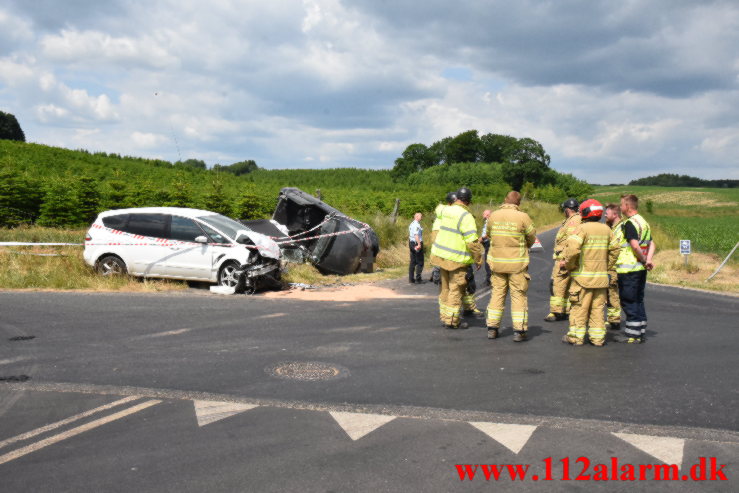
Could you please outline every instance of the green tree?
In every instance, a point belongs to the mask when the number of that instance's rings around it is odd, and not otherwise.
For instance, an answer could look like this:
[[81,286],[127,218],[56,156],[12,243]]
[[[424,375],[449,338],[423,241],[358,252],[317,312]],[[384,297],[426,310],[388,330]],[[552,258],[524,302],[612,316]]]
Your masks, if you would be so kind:
[[25,142],[25,135],[16,118],[13,114],[7,113],[0,111],[0,139],[4,139]]
[[260,194],[255,186],[249,186],[243,188],[237,201],[234,210],[234,214],[236,218],[245,220],[254,219],[260,219],[270,217],[274,208],[273,200],[268,201],[264,199],[263,194]]
[[259,169],[256,162],[253,160],[247,160],[243,161],[240,161],[227,166],[215,165],[212,170],[224,171],[233,174],[237,176],[248,174]]
[[183,174],[179,173],[170,186],[170,200],[164,205],[171,207],[191,207],[193,204],[193,194],[192,187]]
[[113,179],[106,182],[102,192],[102,203],[105,209],[117,209],[129,207],[129,205],[133,205],[130,200],[126,182],[121,179]]
[[196,159],[188,159],[184,161],[177,161],[175,164],[176,167],[184,168],[203,169],[203,170],[207,168],[205,161]]
[[454,161],[452,161],[448,151],[448,145],[451,141],[453,137],[446,137],[442,139],[433,143],[430,147],[431,152],[438,157],[439,163],[450,164]]
[[477,130],[469,130],[458,135],[448,141],[445,148],[446,154],[446,160],[447,164],[469,162],[478,162],[480,154],[480,141]]
[[26,175],[17,173],[9,169],[1,169],[0,174],[0,226],[13,227],[21,224],[33,222],[38,216],[43,194],[37,182]]
[[99,188],[99,184],[98,180],[88,175],[83,175],[77,179],[77,193],[79,208],[79,216],[84,223],[91,224],[95,219],[100,209],[101,196]]
[[84,221],[80,213],[80,205],[76,187],[69,180],[57,178],[54,178],[45,184],[43,202],[40,209],[40,216],[37,222],[39,225],[53,227],[68,227],[81,225]]
[[426,169],[439,164],[438,156],[426,146],[424,144],[417,143],[409,145],[403,152],[402,156],[395,161],[395,165],[392,171],[394,179],[404,178],[412,173]]
[[495,162],[502,163],[510,160],[510,157],[517,146],[518,140],[517,138],[506,135],[494,134],[490,133],[480,137],[480,160],[483,162]]
[[222,180],[217,178],[212,180],[204,198],[204,203],[205,209],[227,216],[231,216],[233,210],[232,203],[229,196],[225,192]]
[[548,176],[550,157],[544,150],[542,145],[533,139],[529,138],[523,138],[518,140],[517,145],[510,156],[510,160],[504,163],[502,167],[503,179],[515,190],[520,191],[525,182],[530,182],[537,186],[542,185]]

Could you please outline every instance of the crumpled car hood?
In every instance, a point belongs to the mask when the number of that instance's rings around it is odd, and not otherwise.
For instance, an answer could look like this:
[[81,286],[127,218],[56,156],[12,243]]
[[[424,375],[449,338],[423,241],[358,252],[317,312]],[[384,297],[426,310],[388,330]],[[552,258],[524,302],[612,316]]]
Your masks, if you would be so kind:
[[267,236],[250,230],[238,230],[236,240],[242,236],[248,237],[258,249],[259,252],[262,256],[279,260],[281,256],[280,248],[276,242]]

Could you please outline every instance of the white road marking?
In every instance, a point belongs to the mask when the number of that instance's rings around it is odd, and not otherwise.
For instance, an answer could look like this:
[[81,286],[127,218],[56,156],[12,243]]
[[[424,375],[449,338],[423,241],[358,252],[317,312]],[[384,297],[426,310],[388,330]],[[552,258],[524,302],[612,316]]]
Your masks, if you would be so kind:
[[193,330],[189,328],[182,328],[184,329],[179,329],[168,331],[150,334],[139,337],[140,338],[151,338],[162,337],[171,335],[175,335],[187,332]]
[[479,300],[491,292],[491,288],[489,287],[485,287],[487,288],[484,288],[482,292],[481,292],[475,296],[475,300]]
[[208,401],[200,400],[193,400],[198,426],[202,427],[206,425],[252,409],[258,407],[257,405],[229,402]]
[[90,410],[74,415],[70,417],[30,431],[4,440],[0,442],[0,448],[2,448],[13,443],[31,438],[38,435],[58,428],[65,425],[92,415],[105,410],[139,399],[139,396],[130,396]]
[[612,433],[612,434],[648,454],[667,464],[671,464],[682,465],[684,446],[685,440],[678,438],[631,434],[621,433]]
[[4,359],[0,360],[0,365],[15,363],[21,361],[23,361],[29,359],[28,357],[21,356],[19,357]]
[[395,416],[372,414],[366,414],[342,412],[328,412],[330,414],[351,439],[355,441],[396,418]]
[[257,317],[254,318],[256,319],[264,319],[280,317],[285,316],[288,314],[286,313],[272,313],[274,314],[269,314]]
[[470,424],[495,440],[500,443],[513,452],[518,454],[525,445],[537,427],[532,425],[504,424],[500,423],[478,422],[470,422]]
[[162,402],[161,400],[149,400],[105,417],[93,421],[88,423],[52,436],[40,441],[21,448],[0,456],[0,464],[3,464],[61,441],[75,436],[108,423],[125,417]]

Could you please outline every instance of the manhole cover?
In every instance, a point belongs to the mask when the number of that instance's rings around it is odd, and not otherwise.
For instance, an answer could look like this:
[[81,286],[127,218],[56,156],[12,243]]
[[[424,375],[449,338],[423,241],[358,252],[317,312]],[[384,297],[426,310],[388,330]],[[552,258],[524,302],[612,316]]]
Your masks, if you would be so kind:
[[322,362],[284,362],[268,367],[265,371],[270,375],[278,378],[303,381],[314,381],[331,380],[348,376],[349,373],[347,369],[341,366]]

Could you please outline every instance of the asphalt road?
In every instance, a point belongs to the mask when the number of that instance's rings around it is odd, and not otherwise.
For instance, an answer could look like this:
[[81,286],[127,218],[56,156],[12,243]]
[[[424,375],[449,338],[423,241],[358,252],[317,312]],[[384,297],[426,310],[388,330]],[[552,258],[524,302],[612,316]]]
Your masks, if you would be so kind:
[[[451,331],[439,327],[434,284],[415,286],[400,281],[384,282],[399,293],[427,296],[354,302],[312,302],[243,296],[221,297],[202,290],[155,294],[1,292],[0,297],[0,473],[4,491],[434,491],[464,490],[565,491],[597,487],[613,492],[644,487],[629,481],[574,481],[587,457],[593,475],[598,463],[679,464],[681,477],[704,456],[725,464],[726,481],[647,481],[650,490],[737,491],[739,454],[737,298],[650,285],[647,290],[648,331],[646,344],[575,348],[559,342],[567,322],[546,324],[553,231],[540,236],[546,250],[532,254],[529,306],[530,341],[513,344],[509,312],[501,339],[488,342],[483,321],[472,319],[469,330]],[[532,464],[526,480],[460,480],[457,464]],[[283,378],[302,365],[311,370],[304,380]],[[566,457],[571,458],[571,480],[561,480]],[[545,458],[552,457],[552,481],[545,481]],[[489,298],[480,290],[481,309]]]

